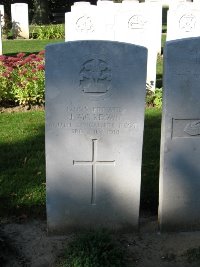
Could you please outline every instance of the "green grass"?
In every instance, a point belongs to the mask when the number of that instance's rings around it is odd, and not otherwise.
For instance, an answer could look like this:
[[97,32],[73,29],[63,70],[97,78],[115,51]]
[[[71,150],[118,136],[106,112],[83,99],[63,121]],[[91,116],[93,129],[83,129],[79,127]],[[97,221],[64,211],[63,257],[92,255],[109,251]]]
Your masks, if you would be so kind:
[[12,114],[4,113],[0,115],[0,149],[1,153],[0,162],[0,215],[4,216],[13,214],[18,215],[24,214],[36,216],[39,215],[45,216],[45,165],[44,142],[44,112],[35,112],[13,113]]
[[[29,112],[7,113],[0,114],[0,156],[0,216],[17,215],[25,214],[32,217],[45,216],[45,177],[44,124],[44,111],[39,111]],[[159,157],[160,125],[161,111],[154,109],[147,109],[146,111],[143,156],[142,179],[141,208],[145,209],[149,209],[154,212],[157,210],[158,202],[158,179]]]
[[82,234],[77,235],[75,239],[69,243],[67,248],[65,254],[58,267],[122,267],[126,267],[125,260],[125,255],[126,251],[122,248],[121,244],[114,239],[112,235],[107,231],[103,229],[96,231],[88,231]]
[[185,258],[186,258],[187,262],[190,263],[194,263],[194,262],[198,263],[198,266],[200,266],[200,245],[199,247],[191,248],[186,251],[181,255]]
[[42,50],[44,50],[46,45],[48,44],[55,43],[64,42],[64,40],[63,39],[57,40],[36,40],[38,39],[33,40],[29,39],[31,40],[4,40],[2,45],[3,49],[3,54],[6,55],[13,55],[22,52],[30,54],[31,53],[36,53]]

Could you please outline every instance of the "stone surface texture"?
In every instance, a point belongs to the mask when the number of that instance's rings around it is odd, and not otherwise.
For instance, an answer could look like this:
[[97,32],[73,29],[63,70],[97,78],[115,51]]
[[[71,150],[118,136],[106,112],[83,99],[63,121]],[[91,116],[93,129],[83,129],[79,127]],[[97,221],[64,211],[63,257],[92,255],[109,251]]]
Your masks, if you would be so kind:
[[58,233],[69,232],[73,230],[103,227],[114,229],[137,229],[139,212],[141,173],[141,165],[143,134],[145,97],[146,64],[147,52],[145,48],[125,43],[104,41],[77,41],[47,46],[46,51],[46,164],[47,186],[47,216],[49,232]]
[[200,82],[200,38],[190,38],[182,40],[171,41],[166,44],[164,56],[165,60],[164,69],[164,90],[161,146],[160,174],[159,201],[159,218],[160,226],[162,231],[183,231],[200,230],[200,196],[199,192],[200,188],[200,92],[199,88]]

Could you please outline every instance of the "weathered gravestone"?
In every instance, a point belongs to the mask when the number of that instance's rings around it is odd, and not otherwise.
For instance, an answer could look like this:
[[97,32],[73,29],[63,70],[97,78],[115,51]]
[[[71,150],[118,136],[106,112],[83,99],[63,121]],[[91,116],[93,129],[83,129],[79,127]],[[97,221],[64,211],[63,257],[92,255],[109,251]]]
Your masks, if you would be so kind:
[[165,67],[163,115],[162,127],[161,150],[160,179],[159,218],[161,231],[174,230],[195,230],[200,229],[200,144],[200,51],[200,38],[190,38],[168,42],[165,47]]
[[28,8],[28,4],[24,3],[14,3],[16,4],[11,4],[11,10],[12,22],[12,26],[15,37],[21,37],[27,39],[29,39],[29,27]]
[[114,229],[131,229],[137,228],[138,222],[140,195],[141,165],[145,98],[146,62],[147,52],[145,48],[129,44],[105,41],[77,41],[47,46],[46,53],[46,163],[47,185],[47,215],[49,232],[58,233],[65,233],[72,230],[102,227]]

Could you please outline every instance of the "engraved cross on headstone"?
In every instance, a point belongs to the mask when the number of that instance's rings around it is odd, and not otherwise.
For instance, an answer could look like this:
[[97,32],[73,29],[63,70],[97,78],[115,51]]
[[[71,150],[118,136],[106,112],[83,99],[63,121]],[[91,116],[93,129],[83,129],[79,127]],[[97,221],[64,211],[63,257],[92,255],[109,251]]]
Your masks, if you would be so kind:
[[101,165],[106,166],[108,165],[115,166],[115,160],[111,161],[98,161],[97,158],[97,144],[98,140],[96,139],[92,139],[92,160],[90,161],[77,161],[73,160],[73,165],[81,165],[92,166],[92,185],[91,200],[91,204],[93,205],[97,204],[95,203],[96,201],[96,166]]

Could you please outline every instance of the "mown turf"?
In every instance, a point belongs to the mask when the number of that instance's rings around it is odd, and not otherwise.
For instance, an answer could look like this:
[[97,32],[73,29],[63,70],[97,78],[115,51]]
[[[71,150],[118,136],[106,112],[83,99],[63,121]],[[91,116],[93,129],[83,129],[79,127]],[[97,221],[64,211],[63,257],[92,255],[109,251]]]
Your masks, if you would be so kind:
[[28,54],[32,53],[36,53],[42,50],[44,50],[46,45],[49,44],[63,42],[65,41],[63,39],[57,40],[59,39],[49,40],[41,40],[33,39],[35,40],[29,39],[31,40],[4,40],[2,46],[4,55],[14,55],[18,53],[23,52]]
[[18,113],[8,114],[0,114],[0,129],[1,127],[0,136],[0,215],[9,215],[13,214],[20,215],[24,214],[29,215],[45,215],[45,165],[44,142],[44,112],[35,112]]

